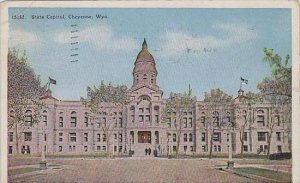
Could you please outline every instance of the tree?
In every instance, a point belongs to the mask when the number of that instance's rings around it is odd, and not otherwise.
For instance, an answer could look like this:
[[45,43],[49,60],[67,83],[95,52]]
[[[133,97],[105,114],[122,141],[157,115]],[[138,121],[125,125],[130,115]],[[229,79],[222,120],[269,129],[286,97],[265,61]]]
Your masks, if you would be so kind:
[[[209,92],[205,92],[205,96],[203,105],[198,107],[202,108],[201,109],[206,111],[205,114],[205,128],[210,137],[209,140],[209,158],[212,158],[213,138],[214,134],[217,129],[221,130],[221,123],[223,123],[223,116],[225,120],[225,118],[228,117],[227,114],[228,110],[230,107],[232,103],[232,97],[227,94],[223,91],[218,88],[219,89],[213,89]],[[222,119],[220,117],[221,115]]]
[[169,123],[171,123],[171,119],[174,119],[174,128],[176,135],[176,157],[178,157],[179,151],[179,147],[181,140],[181,136],[182,130],[185,124],[182,123],[186,122],[183,120],[184,114],[190,111],[192,107],[194,99],[196,98],[192,98],[191,90],[187,91],[189,92],[180,93],[174,94],[176,93],[171,93],[169,98],[166,101],[165,107],[162,113],[162,122]]
[[17,154],[19,154],[19,140],[23,132],[24,127],[33,125],[39,122],[41,117],[40,113],[43,106],[43,104],[40,100],[40,98],[45,92],[45,88],[40,86],[40,79],[29,65],[27,62],[28,59],[25,52],[20,56],[18,51],[15,49],[9,49],[8,52],[8,109],[9,113],[8,122],[8,129],[15,129],[16,144]]
[[88,94],[87,99],[85,99],[81,97],[81,101],[85,104],[84,105],[88,107],[91,112],[91,113],[90,117],[95,120],[100,119],[100,116],[106,116],[107,121],[103,121],[103,123],[101,123],[101,128],[105,135],[107,148],[106,149],[108,157],[109,155],[109,149],[111,136],[114,130],[116,130],[113,121],[112,112],[103,110],[104,106],[105,105],[109,105],[112,107],[123,109],[125,105],[129,104],[129,99],[127,95],[127,86],[123,85],[112,86],[110,82],[108,85],[103,82],[105,81],[101,81],[101,83],[99,87],[94,86],[93,88],[89,87],[87,87],[87,92]]
[[291,56],[287,55],[284,60],[277,54],[273,52],[273,49],[269,48],[265,48],[264,51],[265,55],[263,59],[264,62],[268,63],[271,69],[271,77],[266,77],[262,82],[258,84],[258,88],[263,96],[271,103],[272,109],[271,123],[268,126],[270,132],[268,135],[269,139],[268,140],[268,156],[270,152],[271,138],[274,130],[274,117],[275,113],[281,112],[283,119],[287,122],[287,126],[286,130],[288,134],[289,148],[291,145],[291,113],[292,91],[292,69],[289,62]]
[[255,121],[253,113],[254,105],[258,103],[262,103],[263,101],[263,99],[261,95],[250,92],[248,92],[244,98],[239,99],[238,105],[236,109],[236,119],[237,117],[236,129],[239,130],[239,139],[241,144],[240,149],[240,157],[243,158],[244,152],[244,142],[245,138],[244,134],[246,129],[249,129],[251,134],[252,127],[252,123]]

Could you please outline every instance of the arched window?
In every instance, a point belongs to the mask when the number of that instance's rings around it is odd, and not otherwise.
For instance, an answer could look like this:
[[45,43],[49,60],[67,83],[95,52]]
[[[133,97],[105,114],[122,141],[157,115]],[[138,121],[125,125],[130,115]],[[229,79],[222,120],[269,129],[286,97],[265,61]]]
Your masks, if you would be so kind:
[[44,109],[42,119],[44,126],[47,126],[47,111],[45,110]]
[[257,122],[258,126],[262,126],[260,127],[265,126],[265,114],[263,110],[257,110]]
[[32,115],[32,111],[31,110],[27,110],[25,113],[25,126],[32,126],[33,120]]
[[73,111],[71,113],[71,127],[76,127],[77,125],[77,118],[76,113],[77,112]]

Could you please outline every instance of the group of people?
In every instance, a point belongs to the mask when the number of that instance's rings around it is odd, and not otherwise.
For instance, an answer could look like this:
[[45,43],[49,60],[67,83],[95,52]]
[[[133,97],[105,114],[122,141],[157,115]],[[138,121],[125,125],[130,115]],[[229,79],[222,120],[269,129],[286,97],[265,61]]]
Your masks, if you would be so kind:
[[145,148],[145,155],[149,155],[150,157],[151,153],[151,148],[149,147],[150,148]]

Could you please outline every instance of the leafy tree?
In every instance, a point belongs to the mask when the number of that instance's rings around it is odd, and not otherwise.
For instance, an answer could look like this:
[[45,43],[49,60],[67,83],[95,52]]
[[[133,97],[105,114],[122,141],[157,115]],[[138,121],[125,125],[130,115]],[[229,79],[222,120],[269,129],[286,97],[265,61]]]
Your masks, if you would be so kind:
[[[225,122],[225,118],[220,120],[220,116],[224,116],[223,117],[227,116],[228,109],[229,109],[232,103],[232,97],[225,93],[225,92],[218,88],[219,89],[213,89],[209,92],[205,92],[205,96],[204,100],[203,105],[199,106],[203,111],[207,111],[205,113],[205,128],[207,132],[208,135],[210,136],[209,141],[209,158],[212,158],[213,138],[213,136],[216,130],[221,130],[221,127],[229,124],[222,123]],[[231,121],[226,121],[229,122]]]
[[109,149],[111,136],[116,129],[114,128],[116,128],[115,124],[113,120],[113,113],[110,111],[106,111],[103,109],[105,104],[106,105],[111,105],[111,106],[123,109],[125,105],[129,104],[129,99],[127,95],[127,87],[124,85],[120,85],[114,86],[110,84],[112,83],[106,84],[103,82],[105,81],[101,81],[101,83],[99,87],[94,86],[92,87],[87,87],[87,92],[88,94],[87,99],[81,98],[81,101],[88,107],[91,112],[90,118],[91,118],[95,121],[100,119],[101,116],[106,116],[108,120],[102,123],[101,124],[101,128],[104,133],[106,137],[106,142],[107,147],[106,149],[108,157],[109,155]]
[[28,127],[28,123],[24,122],[30,120],[29,127],[39,122],[41,117],[40,113],[43,106],[43,104],[40,100],[40,98],[45,92],[45,88],[41,87],[39,75],[38,77],[33,70],[27,62],[28,59],[25,52],[20,56],[18,51],[15,49],[9,49],[8,52],[8,109],[9,113],[8,120],[8,129],[15,129],[16,145],[17,152],[19,155],[19,140],[22,135],[23,131],[26,126]]
[[266,77],[262,82],[258,84],[258,88],[263,96],[270,102],[272,107],[271,111],[272,115],[270,120],[272,121],[268,125],[270,133],[268,135],[268,156],[270,152],[271,137],[274,131],[274,124],[275,126],[274,117],[275,113],[282,113],[282,117],[287,123],[286,132],[287,130],[289,143],[291,146],[291,113],[292,91],[292,69],[290,65],[290,57],[291,56],[287,55],[284,60],[279,54],[274,53],[273,49],[269,48],[265,48],[264,51],[265,55],[263,61],[269,64],[271,71],[271,77]]
[[187,91],[189,92],[179,93],[171,93],[169,98],[166,101],[165,107],[162,113],[162,122],[167,123],[171,123],[171,119],[175,120],[174,124],[174,128],[176,135],[176,157],[178,157],[179,151],[179,147],[181,140],[181,134],[184,127],[184,120],[183,120],[185,113],[189,112],[192,109],[193,101],[195,101],[195,98],[192,98],[191,90]]

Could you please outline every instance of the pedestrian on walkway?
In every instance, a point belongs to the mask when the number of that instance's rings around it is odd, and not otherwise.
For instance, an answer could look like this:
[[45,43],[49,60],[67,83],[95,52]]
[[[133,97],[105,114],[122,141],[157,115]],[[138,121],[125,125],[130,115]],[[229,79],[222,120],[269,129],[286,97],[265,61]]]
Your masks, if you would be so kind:
[[150,157],[151,154],[151,150],[149,146],[148,151]]
[[146,147],[145,149],[145,155],[149,154],[148,153],[148,149]]

